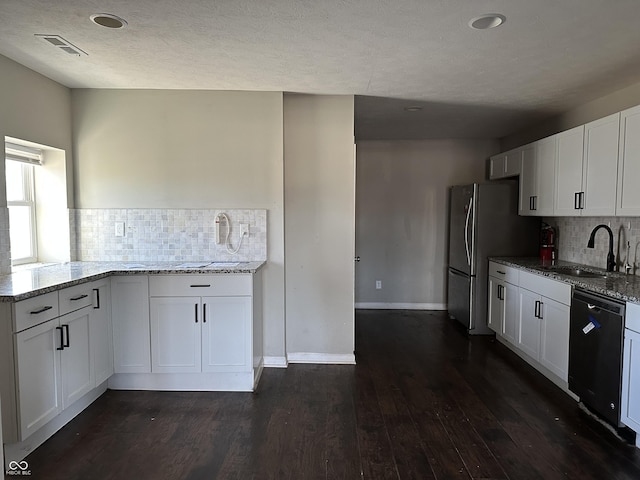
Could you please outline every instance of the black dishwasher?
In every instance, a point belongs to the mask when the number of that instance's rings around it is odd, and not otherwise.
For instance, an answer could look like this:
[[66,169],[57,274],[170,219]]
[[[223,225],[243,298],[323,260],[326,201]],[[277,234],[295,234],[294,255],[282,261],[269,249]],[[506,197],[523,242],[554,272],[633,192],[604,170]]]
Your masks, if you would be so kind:
[[621,380],[623,336],[625,304],[606,297],[578,289],[574,289],[571,303],[568,379],[569,389],[580,397],[581,402],[616,427],[620,426]]

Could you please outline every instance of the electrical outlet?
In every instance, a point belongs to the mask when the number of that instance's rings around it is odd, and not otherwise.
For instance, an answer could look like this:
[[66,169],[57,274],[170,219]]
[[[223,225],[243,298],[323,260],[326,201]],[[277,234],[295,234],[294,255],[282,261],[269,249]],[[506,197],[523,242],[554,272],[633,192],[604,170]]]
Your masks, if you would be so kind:
[[124,237],[125,233],[125,223],[123,222],[115,222],[115,236],[118,237]]
[[245,223],[240,223],[240,235],[249,235],[249,225]]
[[377,290],[378,289],[382,289],[382,281],[380,280],[376,280],[375,285]]

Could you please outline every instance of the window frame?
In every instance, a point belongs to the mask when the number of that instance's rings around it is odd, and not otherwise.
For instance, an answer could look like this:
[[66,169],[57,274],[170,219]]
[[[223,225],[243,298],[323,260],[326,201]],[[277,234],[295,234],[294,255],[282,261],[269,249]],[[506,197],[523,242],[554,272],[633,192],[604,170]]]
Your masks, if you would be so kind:
[[[11,262],[12,266],[34,263],[38,262],[37,237],[37,224],[36,209],[35,186],[35,173],[34,171],[36,163],[30,159],[24,161],[20,159],[15,155],[9,155],[5,154],[5,173],[7,161],[13,162],[19,164],[21,169],[21,178],[23,185],[23,191],[24,195],[21,200],[10,200],[7,197],[7,206],[9,213],[9,223],[11,226],[11,206],[24,206],[29,207],[29,216],[30,230],[29,234],[30,252],[30,256],[16,258],[13,254],[14,250],[11,248]],[[10,239],[11,237],[11,227],[10,229]]]

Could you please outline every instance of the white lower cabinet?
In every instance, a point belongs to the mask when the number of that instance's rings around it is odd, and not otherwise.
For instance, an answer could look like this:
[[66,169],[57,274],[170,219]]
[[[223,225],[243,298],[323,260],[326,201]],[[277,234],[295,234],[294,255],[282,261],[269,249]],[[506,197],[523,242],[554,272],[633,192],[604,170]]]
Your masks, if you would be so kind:
[[124,275],[111,277],[111,286],[112,300],[111,304],[113,333],[114,373],[151,373],[149,311],[149,284],[147,275]]
[[90,327],[91,349],[93,357],[95,383],[96,387],[104,382],[113,375],[114,371],[113,350],[113,338],[111,312],[111,302],[110,279],[95,282],[92,286],[92,310],[90,316]]
[[498,335],[512,343],[516,343],[517,329],[517,321],[519,312],[518,271],[510,267],[490,262],[489,269],[489,280],[488,291],[489,295],[488,308],[488,326]]
[[15,334],[16,377],[18,412],[18,426],[20,440],[24,440],[41,427],[58,415],[62,409],[62,398],[60,356],[59,348],[61,347],[59,321],[57,318]]
[[504,288],[505,282],[498,278],[489,275],[488,280],[488,311],[487,320],[489,328],[498,334],[502,333],[502,326],[504,321],[505,309],[505,305],[502,293]]
[[152,297],[150,301],[152,373],[234,372],[251,370],[251,297],[240,296],[236,297]]
[[504,319],[502,327],[502,337],[512,343],[516,343],[518,331],[518,318],[520,301],[519,296],[519,289],[517,285],[513,285],[509,283],[505,283],[503,296],[505,305],[504,310]]
[[152,372],[157,373],[189,373],[201,371],[201,341],[202,309],[199,297],[157,297],[150,299],[151,346]]
[[60,352],[62,396],[63,400],[62,405],[65,409],[93,389],[95,385],[91,347],[90,328],[90,314],[93,307],[89,306],[75,312],[59,317],[62,346]]
[[[489,268],[489,321],[501,325],[500,329],[496,328],[497,336],[513,350],[552,379],[566,387],[568,376],[568,355],[571,288],[569,284],[525,271],[491,262]],[[495,277],[500,274],[504,275],[505,281]]]
[[252,298],[245,296],[236,297],[207,297],[202,299],[204,308],[202,330],[202,371],[207,372],[230,372],[239,371],[250,372],[253,366],[252,361]]
[[568,354],[569,334],[570,306],[544,297],[542,309],[540,363],[555,374],[564,381],[568,381]]
[[621,422],[636,432],[636,445],[640,448],[640,304],[627,303],[624,336],[622,380]]
[[534,359],[539,361],[540,345],[540,336],[541,318],[539,315],[540,295],[520,287],[519,292],[520,308],[518,318],[518,322],[517,347]]
[[17,397],[20,439],[25,439],[95,387],[95,381],[90,341],[90,319],[91,307],[84,307],[78,310],[17,333],[15,337]]

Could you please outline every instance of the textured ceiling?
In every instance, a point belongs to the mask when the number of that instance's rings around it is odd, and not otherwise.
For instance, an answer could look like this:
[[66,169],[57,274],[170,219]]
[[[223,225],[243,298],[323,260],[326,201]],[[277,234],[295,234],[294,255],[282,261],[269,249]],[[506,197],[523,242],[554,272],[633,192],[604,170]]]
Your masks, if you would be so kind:
[[[360,139],[499,137],[612,91],[640,81],[640,1],[634,0],[151,0],[0,0],[0,53],[71,88],[198,89],[277,91],[323,94],[356,94],[356,136]],[[89,54],[81,57],[71,56],[36,38],[34,34],[58,34]],[[475,16],[496,12],[508,17],[502,27],[485,31],[471,30],[466,23]],[[94,25],[88,18],[93,13],[111,13],[127,19],[128,27],[114,31]],[[419,113],[403,111],[410,104],[424,107]]]

